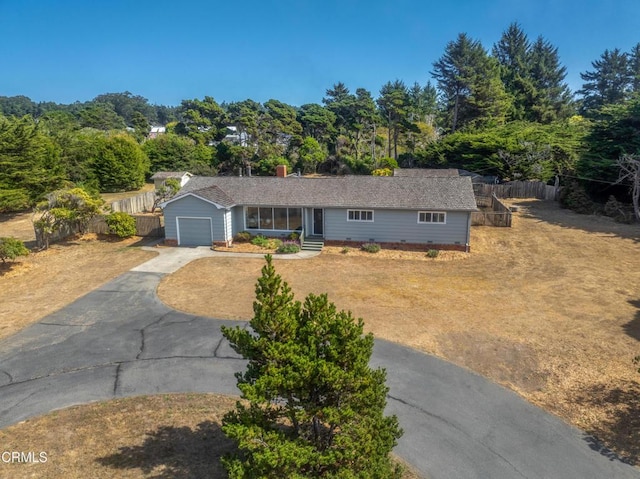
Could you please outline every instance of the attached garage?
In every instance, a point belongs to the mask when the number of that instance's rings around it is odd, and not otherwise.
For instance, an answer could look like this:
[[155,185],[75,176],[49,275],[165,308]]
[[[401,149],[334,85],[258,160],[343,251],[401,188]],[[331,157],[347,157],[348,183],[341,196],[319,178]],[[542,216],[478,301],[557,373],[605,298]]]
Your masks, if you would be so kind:
[[212,219],[209,217],[176,217],[178,246],[211,246],[213,239],[213,230]]

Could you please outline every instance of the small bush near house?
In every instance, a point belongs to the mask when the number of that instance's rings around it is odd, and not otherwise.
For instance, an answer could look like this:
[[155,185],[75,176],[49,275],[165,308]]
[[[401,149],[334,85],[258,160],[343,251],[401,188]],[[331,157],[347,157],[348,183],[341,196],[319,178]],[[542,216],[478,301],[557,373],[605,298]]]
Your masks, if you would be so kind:
[[108,226],[109,233],[116,235],[121,238],[128,238],[136,234],[136,220],[130,215],[124,212],[115,212],[106,216],[105,220]]
[[242,231],[237,233],[234,237],[234,242],[241,243],[251,242],[252,237],[251,233],[247,231]]
[[346,254],[350,252],[350,248],[348,247],[343,247],[341,251],[342,254]]
[[292,241],[296,241],[299,240],[300,236],[300,234],[296,232],[292,232],[288,235],[288,239]]
[[271,249],[276,249],[280,247],[283,243],[283,241],[279,239],[274,238],[270,238],[267,242],[266,248]]
[[4,237],[0,239],[0,260],[4,263],[8,260],[14,260],[20,256],[25,256],[29,254],[29,250],[27,249],[22,241],[18,239],[10,237]]
[[426,254],[428,258],[436,258],[439,254],[439,250],[433,249],[429,249]]
[[361,245],[361,250],[371,253],[377,253],[379,252],[381,248],[379,244],[375,243],[365,243]]
[[267,238],[261,235],[258,235],[251,239],[251,244],[265,248],[267,248],[269,241]]
[[298,253],[300,250],[300,246],[297,242],[289,241],[285,241],[277,248],[276,252],[282,254],[291,254]]

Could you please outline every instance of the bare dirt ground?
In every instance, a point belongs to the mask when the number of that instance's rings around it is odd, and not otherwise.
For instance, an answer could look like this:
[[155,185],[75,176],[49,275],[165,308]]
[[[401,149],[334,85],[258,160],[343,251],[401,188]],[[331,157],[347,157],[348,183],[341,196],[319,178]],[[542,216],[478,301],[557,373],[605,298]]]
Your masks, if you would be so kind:
[[[636,465],[640,459],[640,379],[632,360],[640,351],[640,228],[636,225],[620,225],[604,217],[584,216],[560,209],[556,203],[527,200],[513,203],[521,207],[514,217],[513,228],[473,227],[470,253],[429,259],[422,253],[389,253],[377,255],[331,248],[312,260],[277,262],[276,267],[300,300],[308,293],[326,293],[337,306],[365,319],[365,327],[375,335],[437,355],[471,369],[514,390],[530,401],[594,435]],[[246,319],[251,317],[255,282],[264,261],[255,259],[213,258],[198,260],[163,280],[158,291],[163,301],[176,309],[219,318]]]
[[[120,478],[124,479],[161,478],[200,478],[221,479],[227,477],[220,460],[223,455],[234,452],[234,445],[220,429],[223,415],[235,406],[236,398],[213,394],[174,394],[128,398],[65,409],[0,430],[0,443],[5,451],[34,451],[39,459],[39,452],[46,452],[46,462],[29,464],[2,464],[1,469],[15,479],[38,477],[51,479]],[[408,470],[402,479],[420,479],[416,473]]]

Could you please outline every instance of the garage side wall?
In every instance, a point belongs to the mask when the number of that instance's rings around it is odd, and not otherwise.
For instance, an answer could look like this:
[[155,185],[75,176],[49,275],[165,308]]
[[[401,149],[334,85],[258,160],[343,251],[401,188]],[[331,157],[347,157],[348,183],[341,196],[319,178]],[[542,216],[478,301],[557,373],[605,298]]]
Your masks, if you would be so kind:
[[[225,242],[225,209],[219,209],[212,204],[192,196],[186,196],[166,205],[163,211],[165,220],[165,239],[178,241],[177,222],[176,217],[202,218],[210,218],[212,222],[213,234],[213,241]],[[183,242],[186,238],[182,238]]]

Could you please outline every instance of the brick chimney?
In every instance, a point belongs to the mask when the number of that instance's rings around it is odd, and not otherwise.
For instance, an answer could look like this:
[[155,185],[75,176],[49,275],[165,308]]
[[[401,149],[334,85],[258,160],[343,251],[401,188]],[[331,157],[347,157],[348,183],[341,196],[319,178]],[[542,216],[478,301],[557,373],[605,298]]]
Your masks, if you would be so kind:
[[286,177],[287,175],[287,170],[286,165],[277,165],[276,170],[276,176],[279,177]]

